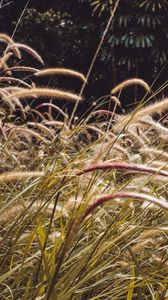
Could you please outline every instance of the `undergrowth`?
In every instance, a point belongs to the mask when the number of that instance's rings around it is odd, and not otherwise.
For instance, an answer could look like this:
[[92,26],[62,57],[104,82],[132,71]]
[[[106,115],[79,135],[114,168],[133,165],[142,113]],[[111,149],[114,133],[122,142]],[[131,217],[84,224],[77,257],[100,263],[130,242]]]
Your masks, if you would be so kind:
[[[58,101],[85,101],[80,95],[54,88],[36,86],[36,76],[72,76],[86,84],[86,77],[77,71],[57,68],[39,70],[35,68],[19,64],[24,51],[43,64],[41,56],[27,45],[16,43],[5,34],[0,34],[0,41],[7,44],[0,61],[1,72],[0,145],[1,157],[0,172],[0,233],[0,299],[68,300],[123,299],[168,299],[168,254],[167,250],[168,228],[167,218],[168,214],[168,135],[167,120],[168,98],[153,102],[157,95],[165,86],[153,93],[147,83],[138,78],[125,81],[112,90],[109,96],[99,100],[91,113],[79,119],[67,115],[66,111],[57,106]],[[122,89],[135,84],[145,89],[146,94],[135,110],[127,114],[116,114],[117,105],[121,107],[120,100]],[[101,109],[105,101],[114,101],[114,111]],[[42,103],[35,106],[40,96]],[[18,64],[11,65],[14,57]]]

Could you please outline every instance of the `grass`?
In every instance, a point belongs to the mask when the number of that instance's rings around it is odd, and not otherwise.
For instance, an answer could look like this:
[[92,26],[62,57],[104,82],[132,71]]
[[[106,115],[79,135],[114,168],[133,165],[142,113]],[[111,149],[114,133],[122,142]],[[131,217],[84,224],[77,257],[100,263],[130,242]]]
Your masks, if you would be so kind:
[[[156,96],[157,92],[145,97],[136,110],[126,115],[117,115],[115,109],[119,102],[119,94],[114,103],[114,112],[101,110],[101,102],[87,117],[71,123],[65,111],[56,106],[55,102],[59,97],[58,89],[37,87],[33,75],[38,69],[17,65],[17,74],[11,60],[12,56],[17,54],[22,55],[22,50],[26,50],[37,60],[43,62],[40,55],[28,46],[20,45],[11,40],[10,45],[4,53],[6,62],[2,59],[1,69],[3,80],[0,90],[1,94],[0,123],[1,134],[0,139],[1,161],[0,192],[0,295],[1,299],[71,300],[122,299],[154,299],[159,300],[168,298],[168,257],[167,250],[168,228],[168,158],[167,99],[148,105],[149,99]],[[33,109],[31,100],[37,101],[39,94],[45,101]],[[45,97],[55,96],[56,100],[49,104]],[[29,86],[24,76],[27,71],[31,74],[29,78]],[[67,98],[67,92],[61,91],[61,98]],[[2,34],[1,39],[8,41],[7,37]],[[74,101],[78,101],[80,95],[75,95]],[[64,69],[66,76],[72,72]],[[153,117],[158,113],[159,122]],[[42,106],[46,108],[45,114],[41,110]],[[68,92],[69,98],[74,95]],[[15,75],[20,74],[19,80]],[[7,56],[9,50],[12,54]],[[132,84],[136,83],[134,78]]]

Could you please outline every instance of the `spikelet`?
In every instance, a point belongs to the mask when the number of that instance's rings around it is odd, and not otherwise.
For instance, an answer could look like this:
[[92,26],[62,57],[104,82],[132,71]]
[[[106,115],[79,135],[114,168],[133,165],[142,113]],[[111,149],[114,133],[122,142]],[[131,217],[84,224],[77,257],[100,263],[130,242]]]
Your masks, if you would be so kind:
[[10,38],[7,34],[3,33],[0,33],[0,41],[7,43],[5,44],[11,43],[12,45],[13,41],[12,38]]
[[21,43],[15,43],[11,45],[10,44],[9,50],[12,50],[16,48],[16,49],[20,49],[25,51],[27,52],[40,62],[40,63],[44,65],[44,62],[41,56],[33,49],[31,47]]
[[30,72],[34,73],[38,71],[38,69],[32,67],[26,66],[13,66],[15,67],[11,67],[9,70],[13,72],[13,71],[16,72]]
[[46,144],[48,143],[48,140],[47,139],[43,137],[38,133],[33,130],[23,127],[16,126],[18,127],[14,127],[11,131],[8,137],[9,141],[12,137],[12,135],[16,133],[16,131],[21,132],[25,135],[25,133],[27,133],[31,135],[32,136],[33,136],[39,140],[40,140]]
[[4,89],[0,89],[0,94],[2,98],[9,106],[10,107],[14,110],[15,109],[14,104],[10,101],[9,96],[10,95],[9,92]]
[[9,52],[5,54],[4,55],[0,60],[0,68],[7,72],[7,74],[11,75],[11,72],[9,68],[8,67],[7,63],[8,59],[14,54],[11,52]]
[[131,247],[131,251],[134,253],[138,253],[140,251],[145,249],[146,248],[150,248],[156,243],[154,239],[150,238],[145,239],[147,240],[139,241],[138,243]]
[[[11,221],[12,223],[14,219],[19,218],[24,211],[37,212],[38,210],[38,214],[40,212],[46,216],[51,216],[54,208],[54,204],[49,204],[44,201],[36,201],[33,203],[24,203],[24,205],[23,205],[19,203],[14,204],[10,207],[9,207],[1,214],[0,215],[0,226],[4,226],[10,223]],[[60,213],[65,216],[68,216],[68,211],[64,208],[61,206],[57,204],[56,210],[55,213]]]
[[47,135],[51,135],[54,139],[54,135],[51,130],[46,127],[46,126],[41,123],[35,122],[27,122],[27,125],[38,128],[39,129],[43,132],[46,132]]
[[166,227],[168,226],[162,227],[155,229],[150,229],[146,230],[140,234],[136,240],[136,244],[133,246],[131,248],[132,251],[137,253],[138,252],[150,243],[152,243],[152,244],[156,243],[157,238],[159,235],[160,237],[163,232],[167,233],[166,232],[168,231],[168,227]]
[[10,38],[7,34],[3,33],[0,33],[0,41],[6,43],[7,45],[7,50],[9,50],[9,48],[12,44],[13,49],[12,49],[14,53],[16,56],[16,58],[17,56],[20,60],[21,56],[19,49],[15,46],[14,47],[14,42],[12,38]]
[[113,127],[114,131],[123,130],[123,128],[131,123],[135,122],[141,118],[147,115],[151,116],[156,113],[159,114],[163,113],[167,108],[168,110],[168,98],[165,98],[164,100],[153,103],[141,109],[127,115],[122,117],[118,123]]
[[115,104],[116,106],[117,104],[120,108],[121,106],[120,100],[116,97],[115,96],[111,96],[110,100],[111,99]]
[[150,126],[150,129],[154,129],[163,134],[164,136],[164,134],[168,136],[168,129],[160,124],[159,122],[156,122],[152,120],[146,120],[143,119],[138,121],[139,122],[142,124]]
[[9,208],[5,211],[4,212],[0,217],[0,224],[1,226],[5,226],[6,225],[10,223],[8,222],[12,222],[16,217],[20,216],[24,209],[24,205],[23,207],[21,204],[17,204]]
[[33,172],[9,172],[0,174],[0,182],[5,182],[12,181],[23,180],[36,177],[41,177],[45,175],[45,173],[43,172],[33,171],[35,172],[31,171]]
[[27,105],[25,108],[25,112],[28,114],[32,115],[32,113],[35,113],[36,116],[37,114],[38,118],[39,116],[41,120],[46,120],[45,116],[40,112],[37,110],[29,107],[31,106]]
[[43,103],[39,105],[35,108],[36,110],[42,107],[46,107],[47,106],[53,108],[57,111],[62,115],[63,115],[65,119],[68,119],[68,115],[66,113],[65,114],[63,110],[54,104],[52,103]]
[[149,144],[146,139],[145,141],[143,137],[142,139],[142,133],[140,136],[133,130],[130,129],[130,127],[127,131],[127,132],[129,135],[129,136],[134,142],[133,146],[138,145],[136,146],[144,147],[145,149],[147,143],[148,146]]
[[149,86],[144,80],[137,78],[134,78],[126,80],[119,84],[111,90],[111,94],[115,94],[119,92],[124,88],[128,87],[132,85],[139,85],[144,88],[147,92],[150,92],[151,90]]
[[58,127],[59,128],[63,128],[67,130],[68,131],[69,131],[69,127],[63,122],[59,121],[52,120],[54,121],[43,121],[44,124],[48,126]]
[[12,99],[13,97],[22,98],[28,98],[36,96],[39,97],[48,97],[60,99],[64,99],[68,101],[78,101],[83,99],[79,96],[79,95],[65,91],[56,89],[44,88],[33,88],[29,89],[24,89],[21,91],[14,93],[8,97]]
[[92,160],[92,163],[99,161],[99,162],[102,161],[108,157],[113,157],[115,152],[118,152],[120,155],[120,157],[124,157],[127,160],[129,160],[129,155],[127,150],[120,145],[116,143],[115,144],[115,139],[108,142],[104,142],[106,143],[96,145],[95,149],[94,147],[94,152]]
[[91,112],[91,115],[106,115],[113,116],[114,114],[114,113],[108,110],[106,110],[100,109],[102,110],[98,110]]
[[40,70],[36,73],[34,74],[39,77],[42,76],[53,75],[70,76],[78,78],[84,82],[85,82],[86,84],[87,80],[83,74],[77,71],[71,69],[61,68],[47,68],[49,69]]
[[89,206],[87,207],[85,211],[81,217],[79,217],[80,221],[84,219],[91,213],[95,210],[95,208],[107,202],[117,198],[121,199],[125,199],[138,200],[143,202],[147,201],[151,203],[153,203],[166,210],[167,212],[168,210],[168,205],[167,201],[164,200],[166,199],[159,199],[155,197],[146,194],[131,192],[127,192],[123,191],[123,192],[116,193],[109,195],[103,195],[91,202]]
[[22,80],[17,78],[12,77],[8,77],[4,76],[6,77],[0,77],[0,82],[7,81],[8,82],[13,81],[11,82],[16,82],[16,83],[24,85],[26,87],[31,88],[31,85],[28,84]]
[[129,171],[134,172],[134,171],[140,173],[146,173],[165,176],[166,177],[168,177],[168,172],[160,170],[161,169],[154,168],[147,166],[144,165],[131,163],[119,162],[112,163],[107,161],[108,162],[104,161],[106,162],[92,164],[76,173],[77,176],[79,176],[86,173],[92,172],[98,170],[102,170],[106,171],[111,170],[125,170]]
[[7,52],[9,53],[4,53],[3,58],[2,56],[1,61],[5,62],[6,63],[9,59],[12,55],[13,57],[13,53],[11,52]]
[[8,86],[0,90],[2,90],[6,91],[10,93],[13,92],[20,91],[24,88],[21,87],[15,86]]
[[165,151],[164,153],[164,150],[159,150],[147,147],[140,149],[140,152],[144,154],[146,154],[147,158],[149,155],[150,154],[151,154],[155,156],[155,157],[160,159],[161,160],[166,160],[164,161],[168,162],[168,155]]
[[165,98],[164,100],[153,103],[143,108],[139,111],[137,113],[138,118],[143,116],[146,115],[153,115],[155,113],[159,114],[163,113],[167,108],[168,110],[168,98]]

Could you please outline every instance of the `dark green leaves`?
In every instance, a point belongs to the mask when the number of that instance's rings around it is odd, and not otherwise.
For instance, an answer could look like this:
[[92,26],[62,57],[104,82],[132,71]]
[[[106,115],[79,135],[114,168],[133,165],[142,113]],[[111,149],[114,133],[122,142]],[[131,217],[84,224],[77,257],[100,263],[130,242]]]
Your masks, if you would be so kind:
[[139,34],[138,33],[133,31],[127,34],[125,34],[122,38],[122,43],[123,43],[125,47],[140,48],[148,48],[153,46],[153,44],[154,36],[150,34],[151,35],[147,35]]

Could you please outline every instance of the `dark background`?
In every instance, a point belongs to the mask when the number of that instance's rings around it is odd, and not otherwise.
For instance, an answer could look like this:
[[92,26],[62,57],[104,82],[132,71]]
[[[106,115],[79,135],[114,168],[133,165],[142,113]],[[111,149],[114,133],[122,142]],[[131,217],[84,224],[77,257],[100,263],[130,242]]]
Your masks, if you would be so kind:
[[[154,83],[153,90],[157,90],[161,85],[167,81],[168,33],[168,1],[164,0],[130,1],[122,0],[119,6],[91,74],[89,82],[84,91],[85,103],[80,109],[84,111],[88,105],[102,96],[108,94],[115,85],[123,80],[133,77],[139,77],[147,81],[150,85]],[[95,7],[91,0],[31,0],[18,26],[14,36],[14,40],[28,44],[38,51],[42,56],[45,62],[45,66],[55,67],[59,66],[76,69],[86,74],[110,15],[110,9],[109,0],[101,0],[99,8],[93,13]],[[14,0],[8,5],[9,1],[3,0],[0,12],[0,21],[1,31],[12,35],[13,32],[27,1],[23,0]],[[40,85],[46,84],[79,92],[81,87],[81,82],[75,79],[65,78],[51,78],[39,82]],[[125,108],[140,100],[144,94],[143,89],[134,87],[136,88],[129,88],[122,93],[121,98],[122,103]],[[31,65],[37,67],[41,67],[39,64],[31,60],[30,57],[25,55],[25,60],[23,64]],[[165,89],[157,95],[159,97],[166,96],[168,90]]]

